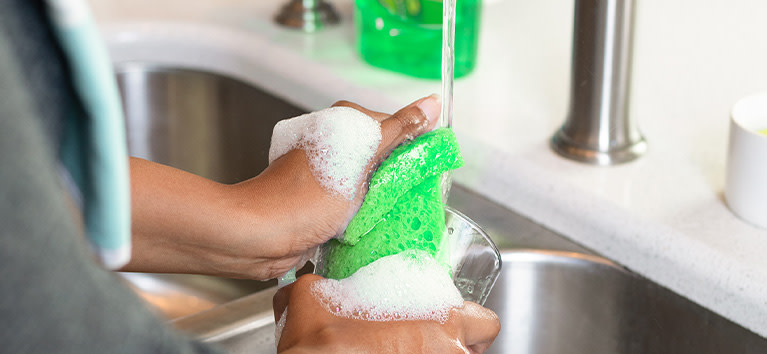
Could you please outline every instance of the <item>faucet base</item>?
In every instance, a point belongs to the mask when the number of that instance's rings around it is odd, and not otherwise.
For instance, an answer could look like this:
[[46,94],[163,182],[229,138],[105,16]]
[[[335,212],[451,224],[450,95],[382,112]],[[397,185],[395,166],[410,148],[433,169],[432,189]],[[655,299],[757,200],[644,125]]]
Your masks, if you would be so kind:
[[628,145],[617,147],[612,147],[606,150],[600,150],[574,143],[564,132],[563,130],[559,130],[552,138],[550,142],[551,148],[559,155],[569,159],[594,165],[607,166],[629,162],[643,155],[647,150],[647,144],[644,138],[640,136],[640,138]]
[[283,26],[302,30],[305,32],[315,32],[326,26],[339,23],[340,17],[332,5],[322,0],[290,0],[274,18],[275,22]]

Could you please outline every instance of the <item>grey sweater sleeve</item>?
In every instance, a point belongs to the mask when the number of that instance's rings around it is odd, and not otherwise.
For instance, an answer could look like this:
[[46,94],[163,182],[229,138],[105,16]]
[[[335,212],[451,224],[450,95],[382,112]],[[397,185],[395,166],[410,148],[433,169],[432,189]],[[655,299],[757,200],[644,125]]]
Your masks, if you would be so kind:
[[35,108],[36,100],[29,90],[21,69],[5,36],[0,30],[0,352],[15,353],[211,353],[215,349],[187,338],[168,327],[148,310],[138,297],[112,273],[101,268],[90,257],[82,233],[69,206],[66,192],[60,183],[53,151]]

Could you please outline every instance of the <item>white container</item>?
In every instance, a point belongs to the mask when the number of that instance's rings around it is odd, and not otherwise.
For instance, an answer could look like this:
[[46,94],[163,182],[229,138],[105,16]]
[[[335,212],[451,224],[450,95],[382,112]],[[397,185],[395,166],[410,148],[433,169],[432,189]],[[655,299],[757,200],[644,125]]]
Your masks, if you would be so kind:
[[761,134],[767,127],[767,92],[763,92],[740,99],[734,106],[731,113],[730,130],[725,189],[725,198],[730,209],[743,220],[762,228],[767,228],[767,135]]

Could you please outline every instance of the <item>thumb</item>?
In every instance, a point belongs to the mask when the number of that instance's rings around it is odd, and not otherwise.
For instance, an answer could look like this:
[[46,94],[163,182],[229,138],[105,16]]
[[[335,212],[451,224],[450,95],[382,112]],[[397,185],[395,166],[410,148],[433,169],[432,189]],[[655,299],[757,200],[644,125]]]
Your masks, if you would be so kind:
[[386,119],[381,122],[381,127],[382,139],[376,154],[379,159],[383,159],[396,147],[406,141],[414,138],[434,128],[438,121],[441,109],[441,97],[435,94],[420,99],[401,109]]
[[494,312],[475,303],[466,301],[461,309],[463,316],[463,331],[465,344],[472,353],[482,353],[487,350],[499,333],[500,329],[500,322],[497,316]]

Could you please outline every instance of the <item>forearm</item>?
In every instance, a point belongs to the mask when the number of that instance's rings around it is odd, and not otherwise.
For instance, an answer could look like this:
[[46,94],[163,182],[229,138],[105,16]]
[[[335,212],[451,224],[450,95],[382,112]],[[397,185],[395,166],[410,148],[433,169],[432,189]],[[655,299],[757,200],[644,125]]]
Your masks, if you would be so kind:
[[130,158],[132,212],[132,257],[130,263],[122,269],[127,271],[212,273],[216,270],[211,268],[216,262],[215,243],[210,240],[227,233],[235,213],[232,209],[233,202],[226,186],[181,170],[137,158]]
[[[295,215],[304,200],[291,197],[289,191],[294,191],[296,185],[306,186],[316,182],[310,174],[276,175],[268,170],[258,176],[234,185],[221,184],[184,171],[138,158],[130,158],[132,209],[132,255],[130,263],[120,270],[126,271],[205,274],[237,278],[268,279],[281,275],[306,258],[307,250],[323,242],[308,236],[307,225],[315,224]],[[291,154],[293,158],[302,159],[304,154]],[[307,191],[301,190],[298,194],[305,195]],[[316,207],[328,207],[320,203]]]

